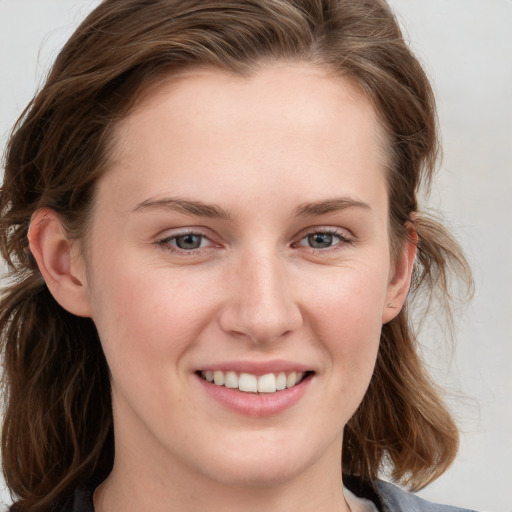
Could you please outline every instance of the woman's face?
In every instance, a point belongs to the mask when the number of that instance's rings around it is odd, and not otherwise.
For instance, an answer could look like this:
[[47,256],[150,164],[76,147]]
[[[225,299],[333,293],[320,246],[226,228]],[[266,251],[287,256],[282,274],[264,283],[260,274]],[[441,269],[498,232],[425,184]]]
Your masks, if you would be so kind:
[[399,310],[387,308],[398,286],[390,255],[387,224],[388,212],[381,133],[371,104],[349,83],[303,63],[266,66],[246,79],[210,69],[192,70],[155,88],[117,128],[115,162],[100,181],[88,240],[87,283],[91,309],[112,375],[117,465],[178,472],[230,484],[265,485],[321,468],[339,467],[343,428],[360,403],[370,381],[378,349],[381,325]]

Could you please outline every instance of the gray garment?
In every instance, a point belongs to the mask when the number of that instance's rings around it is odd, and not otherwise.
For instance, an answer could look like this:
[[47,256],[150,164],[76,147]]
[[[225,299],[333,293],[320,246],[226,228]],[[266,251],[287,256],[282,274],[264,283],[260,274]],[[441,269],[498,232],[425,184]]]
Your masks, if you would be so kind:
[[374,484],[377,495],[380,499],[381,503],[382,512],[476,512],[476,511],[457,507],[432,503],[421,498],[411,493],[406,492],[395,485],[382,481],[378,481]]

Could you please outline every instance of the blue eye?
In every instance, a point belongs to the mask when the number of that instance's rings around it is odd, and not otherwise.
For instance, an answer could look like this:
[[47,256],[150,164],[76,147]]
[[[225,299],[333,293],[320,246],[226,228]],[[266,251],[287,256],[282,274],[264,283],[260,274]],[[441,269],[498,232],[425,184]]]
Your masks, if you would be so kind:
[[197,249],[201,247],[205,238],[203,235],[198,235],[190,233],[174,237],[169,240],[174,240],[175,245],[180,249],[185,250],[193,250]]
[[164,238],[157,243],[165,247],[172,252],[177,252],[190,253],[196,250],[208,247],[212,243],[205,235],[193,233],[183,233]]
[[333,249],[342,248],[344,244],[351,243],[352,239],[347,235],[342,232],[338,231],[323,230],[310,233],[304,236],[298,243],[297,245],[315,250]]
[[321,249],[330,247],[340,239],[336,236],[330,233],[314,233],[307,236],[307,241],[310,247],[317,249]]

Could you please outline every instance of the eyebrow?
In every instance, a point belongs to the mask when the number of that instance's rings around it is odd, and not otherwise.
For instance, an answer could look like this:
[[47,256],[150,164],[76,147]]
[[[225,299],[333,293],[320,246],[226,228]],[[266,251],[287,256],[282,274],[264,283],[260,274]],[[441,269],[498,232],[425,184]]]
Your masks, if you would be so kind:
[[[216,205],[204,203],[200,201],[189,200],[181,198],[162,198],[160,199],[149,199],[140,203],[134,208],[134,212],[152,209],[159,209],[175,211],[190,215],[211,218],[215,218],[232,221],[233,218],[230,212]],[[300,205],[294,210],[293,216],[297,217],[312,216],[319,216],[353,207],[371,210],[371,207],[367,203],[348,197],[342,197],[314,202],[307,202]]]
[[211,218],[215,218],[227,220],[232,220],[232,216],[229,211],[218,206],[204,203],[200,201],[189,200],[180,198],[163,198],[159,199],[149,199],[140,203],[134,208],[133,212],[151,209],[161,209],[174,211],[190,215]]
[[369,210],[372,208],[365,202],[348,197],[341,197],[315,202],[310,202],[304,203],[295,209],[294,214],[296,216],[318,216],[343,210],[354,207]]

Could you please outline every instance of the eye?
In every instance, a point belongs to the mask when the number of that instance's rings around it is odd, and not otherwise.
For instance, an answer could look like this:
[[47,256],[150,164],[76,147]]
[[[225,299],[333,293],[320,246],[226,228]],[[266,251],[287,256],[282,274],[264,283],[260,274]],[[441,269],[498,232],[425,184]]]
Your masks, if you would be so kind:
[[326,248],[332,246],[336,239],[335,235],[328,233],[315,233],[307,236],[306,238],[308,243],[311,248],[321,249]]
[[192,250],[200,248],[203,244],[206,239],[203,235],[199,235],[190,233],[183,235],[177,236],[172,239],[177,247],[183,250]]
[[317,250],[335,248],[346,243],[352,242],[349,236],[337,230],[321,230],[307,234],[299,241],[297,245]]
[[175,235],[165,237],[157,242],[172,252],[191,252],[214,245],[207,236],[197,233],[188,232],[186,233],[179,233]]

